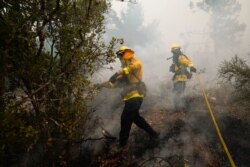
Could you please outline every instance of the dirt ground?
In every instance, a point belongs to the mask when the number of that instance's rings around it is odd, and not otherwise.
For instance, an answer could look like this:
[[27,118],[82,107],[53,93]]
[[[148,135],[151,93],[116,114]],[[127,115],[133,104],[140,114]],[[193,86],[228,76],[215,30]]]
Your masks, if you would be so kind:
[[[156,103],[149,108],[142,110],[141,115],[151,124],[154,129],[160,133],[158,140],[151,140],[145,132],[134,125],[132,127],[128,146],[124,148],[119,148],[117,141],[113,141],[107,140],[104,144],[102,151],[95,155],[87,166],[114,167],[130,166],[131,167],[156,167],[160,166],[167,167],[229,167],[230,164],[216,132],[206,105],[201,97],[197,97],[190,100],[191,106],[196,106],[185,111],[174,112],[166,108],[162,108]],[[241,167],[247,167],[250,163],[250,124],[249,119],[250,117],[248,108],[242,108],[231,106],[227,104],[223,104],[217,101],[212,101],[210,103],[223,137],[236,166]]]

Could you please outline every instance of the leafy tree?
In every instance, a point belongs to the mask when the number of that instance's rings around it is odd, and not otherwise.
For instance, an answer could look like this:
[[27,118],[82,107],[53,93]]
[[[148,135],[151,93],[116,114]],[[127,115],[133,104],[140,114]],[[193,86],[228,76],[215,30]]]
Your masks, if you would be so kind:
[[[118,40],[112,39],[108,45],[103,42],[102,37],[105,31],[104,22],[104,14],[108,9],[110,5],[107,1],[97,0],[13,0],[6,1],[4,0],[0,2],[0,34],[1,38],[0,43],[0,68],[1,72],[0,77],[0,96],[1,100],[0,113],[0,163],[4,166],[17,163],[22,165],[24,156],[29,159],[24,162],[27,164],[36,164],[36,166],[67,166],[71,160],[70,149],[75,142],[84,138],[85,125],[88,118],[87,100],[92,96],[93,90],[90,85],[89,77],[93,74],[93,72],[105,64],[114,61],[114,57],[113,48]],[[39,154],[39,159],[32,156]]]
[[236,94],[237,94],[237,98],[239,98],[239,100],[246,99],[244,100],[249,100],[250,94],[250,69],[245,60],[244,60],[240,58],[236,55],[229,61],[223,61],[220,66],[218,72],[219,77],[224,81],[229,82],[234,86]]

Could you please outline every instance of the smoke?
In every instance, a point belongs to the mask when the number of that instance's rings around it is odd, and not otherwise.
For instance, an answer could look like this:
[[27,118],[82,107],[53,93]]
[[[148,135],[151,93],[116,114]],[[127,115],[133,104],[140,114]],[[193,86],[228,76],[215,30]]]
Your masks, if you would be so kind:
[[[204,4],[211,1],[197,1],[193,3],[168,0],[162,0],[154,1],[144,0],[135,5],[113,1],[117,8],[113,8],[107,16],[107,28],[105,39],[107,40],[113,37],[124,38],[125,44],[135,51],[135,55],[140,58],[143,63],[144,74],[143,79],[146,83],[148,88],[148,93],[141,108],[142,115],[158,114],[163,110],[167,120],[162,129],[158,129],[161,133],[160,138],[164,140],[153,150],[148,150],[144,155],[145,158],[156,154],[162,157],[167,157],[180,154],[187,155],[191,155],[196,152],[200,145],[208,142],[212,142],[216,137],[208,114],[204,105],[202,94],[197,81],[194,76],[187,84],[186,91],[186,97],[191,98],[191,117],[181,120],[175,120],[171,114],[173,109],[172,76],[173,74],[169,72],[169,68],[173,61],[165,59],[171,56],[170,47],[172,43],[178,43],[182,46],[182,50],[191,60],[199,71],[205,71],[199,75],[206,89],[213,87],[217,84],[217,79],[216,75],[218,66],[222,60],[227,59],[235,54],[239,54],[244,57],[249,61],[249,49],[250,43],[248,25],[250,22],[240,15],[247,9],[241,4],[250,4],[247,1],[223,0],[218,3]],[[123,106],[119,93],[119,89],[112,90],[104,89],[98,95],[92,105],[96,110],[95,115],[102,120],[101,126],[102,126],[114,135],[118,137],[120,126],[120,117]],[[115,67],[113,71],[105,70],[100,71],[93,77],[93,82],[101,82],[105,81],[116,71],[121,67],[118,61],[109,66]],[[181,123],[178,135],[165,139],[169,132],[175,128],[176,121]],[[100,134],[100,128],[95,131],[96,135]],[[202,166],[198,161],[195,166]],[[191,159],[198,155],[193,155]],[[120,6],[116,4],[117,3],[121,3]]]
[[[126,45],[135,50],[135,54],[143,61],[145,74],[143,78],[149,82],[153,82],[151,78],[158,80],[166,80],[171,83],[171,75],[168,70],[172,60],[166,61],[166,58],[171,56],[170,47],[172,43],[178,43],[182,46],[182,50],[193,62],[199,71],[204,69],[203,79],[213,84],[213,80],[216,79],[216,73],[221,60],[228,59],[236,54],[249,60],[249,51],[250,41],[249,37],[250,32],[247,28],[248,21],[246,13],[249,2],[245,0],[239,1],[235,0],[205,1],[200,1],[182,2],[169,0],[165,1],[161,0],[155,1],[144,0],[134,4],[112,1],[113,9],[107,16],[107,30],[106,39],[113,37],[123,37]],[[205,78],[211,79],[209,81]]]

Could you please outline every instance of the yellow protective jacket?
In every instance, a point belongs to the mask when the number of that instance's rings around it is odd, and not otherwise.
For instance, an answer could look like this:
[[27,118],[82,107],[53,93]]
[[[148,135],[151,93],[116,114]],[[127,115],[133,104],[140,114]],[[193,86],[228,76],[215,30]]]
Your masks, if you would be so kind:
[[[142,80],[142,74],[143,76],[142,68],[142,64],[140,60],[135,56],[132,57],[128,59],[122,59],[121,61],[122,65],[122,69],[116,73],[118,73],[118,79],[121,78],[126,78],[127,83],[122,85],[123,89],[123,90],[121,94],[124,101],[128,100],[132,98],[139,97],[144,97],[144,95],[139,93],[137,89],[136,88],[136,84]],[[109,86],[107,87],[112,88],[118,87],[120,86],[115,83],[109,82]]]
[[185,55],[182,54],[178,56],[177,60],[174,60],[170,70],[175,73],[173,77],[173,81],[175,82],[182,81],[187,81],[188,79],[187,75],[190,74],[187,70],[187,67],[192,67],[194,66],[192,62],[188,59],[189,58]]

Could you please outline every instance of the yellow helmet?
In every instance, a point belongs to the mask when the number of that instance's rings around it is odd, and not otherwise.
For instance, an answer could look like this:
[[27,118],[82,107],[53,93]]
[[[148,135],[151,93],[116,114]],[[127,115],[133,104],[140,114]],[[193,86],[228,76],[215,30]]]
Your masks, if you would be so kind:
[[122,59],[125,60],[129,59],[133,57],[134,51],[128,47],[126,46],[121,46],[117,52],[115,53],[119,56],[120,55],[122,55]]
[[171,48],[172,51],[177,49],[181,49],[180,45],[178,44],[173,44],[172,43]]
[[127,50],[133,51],[128,47],[126,46],[121,46],[117,52],[116,51],[117,54],[125,52]]
[[119,51],[124,51],[130,48],[126,46],[121,46],[119,49]]

